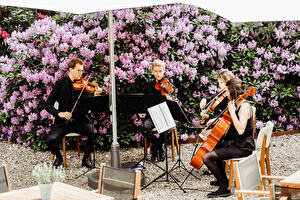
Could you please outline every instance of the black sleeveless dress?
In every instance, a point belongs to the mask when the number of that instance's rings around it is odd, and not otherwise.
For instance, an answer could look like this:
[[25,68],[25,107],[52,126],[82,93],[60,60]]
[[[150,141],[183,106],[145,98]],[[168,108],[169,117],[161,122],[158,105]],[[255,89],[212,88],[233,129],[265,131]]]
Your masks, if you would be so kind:
[[[247,122],[247,124],[244,133],[240,136],[235,128],[233,122],[231,125],[227,133],[216,147],[214,150],[218,156],[220,160],[225,160],[234,158],[245,157],[251,155],[251,154],[255,149],[255,143],[253,137],[253,130],[254,126],[253,121],[253,112],[251,108],[251,115]],[[240,105],[236,111],[237,116],[238,118],[238,113],[241,107]],[[242,103],[247,103],[249,104],[246,100]]]

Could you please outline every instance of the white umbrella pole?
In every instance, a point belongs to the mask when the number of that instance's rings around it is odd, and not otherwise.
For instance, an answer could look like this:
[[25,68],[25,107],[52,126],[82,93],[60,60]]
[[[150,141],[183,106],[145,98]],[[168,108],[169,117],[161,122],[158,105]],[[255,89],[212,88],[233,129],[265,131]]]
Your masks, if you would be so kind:
[[111,91],[111,103],[110,108],[112,112],[112,125],[113,141],[111,147],[111,166],[113,167],[120,168],[120,148],[119,144],[117,140],[117,125],[116,104],[116,95],[115,80],[115,76],[114,55],[114,43],[113,22],[113,12],[111,9],[108,14],[108,19],[109,39],[109,45],[110,65],[110,71]]

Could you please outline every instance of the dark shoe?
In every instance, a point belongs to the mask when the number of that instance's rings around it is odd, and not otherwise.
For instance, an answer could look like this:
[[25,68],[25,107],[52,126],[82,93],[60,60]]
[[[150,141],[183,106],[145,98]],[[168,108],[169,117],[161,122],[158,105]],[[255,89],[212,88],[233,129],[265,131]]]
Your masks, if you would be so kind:
[[164,148],[161,148],[159,151],[159,161],[162,162],[165,160],[165,153]]
[[151,161],[155,163],[158,162],[159,162],[158,155],[158,153],[157,152],[153,152],[151,156]]
[[82,160],[82,165],[83,167],[92,168],[93,166],[93,165],[89,158],[86,158]]
[[63,161],[62,157],[56,156],[54,163],[53,161],[53,166],[56,168],[62,165]]
[[[212,181],[211,180],[210,185],[215,186],[220,186],[219,182],[216,180],[214,181]],[[228,188],[228,178],[226,181],[226,185]]]
[[211,181],[210,184],[210,185],[215,186],[219,186],[219,183],[216,179],[215,181]]
[[217,191],[209,193],[208,195],[207,193],[207,197],[210,198],[225,197],[227,197],[231,195],[231,194],[230,190],[226,189],[221,189],[220,187]]
[[211,175],[212,173],[211,172],[206,170],[206,171],[203,172],[203,175]]

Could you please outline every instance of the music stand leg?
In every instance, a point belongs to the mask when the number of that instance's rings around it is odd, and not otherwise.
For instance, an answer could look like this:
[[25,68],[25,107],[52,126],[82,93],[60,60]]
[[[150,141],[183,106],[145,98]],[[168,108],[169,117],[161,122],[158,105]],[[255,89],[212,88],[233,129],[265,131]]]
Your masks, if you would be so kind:
[[[155,163],[151,162],[155,165],[162,170],[163,170],[163,173],[161,174],[146,185],[142,188],[140,189],[144,189],[146,188],[154,182],[155,182],[164,176],[166,176],[166,180],[164,181],[170,182],[169,177],[173,180],[184,193],[186,193],[186,192],[181,186],[176,178],[176,177],[173,176],[168,169],[168,161],[167,146],[165,142],[165,159],[166,159],[165,163],[166,165],[164,170],[163,168],[159,166]],[[164,133],[165,141],[166,143],[166,132]]]
[[[93,151],[93,160],[92,167],[87,169],[85,172],[75,177],[75,179],[77,179],[82,176],[86,174],[90,171],[96,168],[99,169],[99,167],[96,167],[96,163],[97,162],[96,159],[95,152],[95,148]],[[99,166],[99,163],[97,163],[98,164]]]

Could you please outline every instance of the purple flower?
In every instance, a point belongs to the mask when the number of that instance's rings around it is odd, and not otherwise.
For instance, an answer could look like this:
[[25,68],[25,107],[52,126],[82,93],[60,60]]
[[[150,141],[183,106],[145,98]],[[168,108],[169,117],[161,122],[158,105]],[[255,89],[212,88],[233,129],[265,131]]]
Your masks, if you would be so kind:
[[278,120],[281,122],[284,122],[282,123],[286,122],[287,118],[285,115],[283,116],[279,116]]
[[242,76],[246,76],[244,75],[248,74],[248,67],[247,66],[243,67],[241,65],[240,70],[240,72]]
[[135,126],[137,127],[142,126],[143,123],[141,119],[136,119],[133,121]]
[[213,85],[211,87],[210,85],[208,89],[210,94],[216,94],[218,90],[217,86]]
[[190,137],[186,134],[182,134],[181,136],[181,140],[185,141]]
[[195,109],[192,108],[188,108],[188,111],[186,111],[190,114],[194,114],[195,113]]
[[246,50],[245,49],[248,47],[244,44],[239,44],[238,47],[238,51],[242,52]]
[[257,121],[256,124],[256,128],[260,129],[263,128],[263,122],[261,121]]
[[35,113],[31,113],[28,117],[29,121],[34,121],[38,119],[38,115]]
[[198,118],[194,118],[192,121],[192,124],[195,126],[199,126],[200,124],[199,119]]
[[293,130],[294,128],[292,124],[290,124],[286,126],[286,130],[289,131],[289,130]]
[[136,142],[141,142],[142,141],[144,137],[141,133],[136,133],[138,134],[135,134],[134,138]]
[[203,85],[206,85],[208,82],[208,77],[204,76],[201,76],[200,81]]
[[260,55],[264,54],[265,50],[265,48],[261,47],[262,48],[257,48],[256,52],[257,52],[258,55]]
[[44,109],[40,112],[40,115],[42,119],[49,118],[52,116]]
[[274,30],[276,35],[277,40],[278,39],[281,39],[285,37],[285,32],[281,29],[274,28],[276,29]]
[[251,48],[255,48],[257,44],[256,41],[252,40],[253,41],[249,41],[247,44],[248,47]]
[[265,52],[264,57],[265,59],[270,60],[272,59],[272,53],[270,52]]
[[18,125],[20,123],[17,117],[12,117],[11,119],[11,123],[14,125]]
[[101,135],[106,134],[107,133],[107,129],[102,127],[100,127],[99,130],[98,130]]
[[275,99],[273,99],[269,101],[269,105],[274,108],[278,106],[279,105],[277,100]]
[[274,47],[274,49],[273,49],[276,54],[279,54],[281,51],[281,47]]

